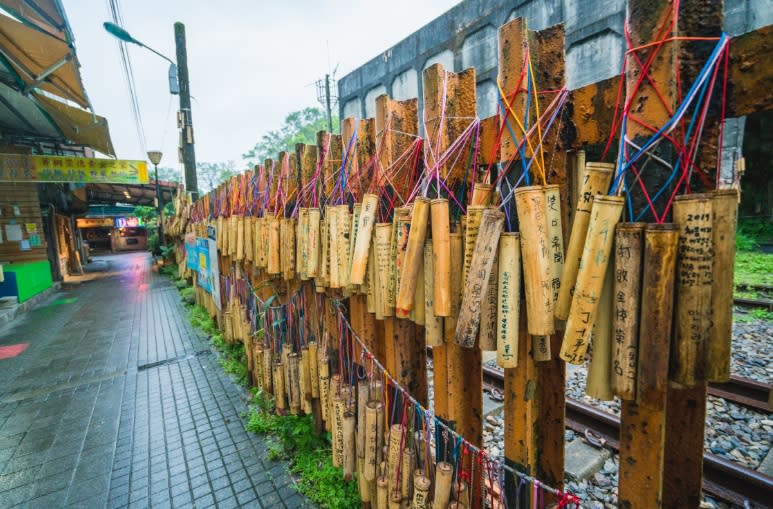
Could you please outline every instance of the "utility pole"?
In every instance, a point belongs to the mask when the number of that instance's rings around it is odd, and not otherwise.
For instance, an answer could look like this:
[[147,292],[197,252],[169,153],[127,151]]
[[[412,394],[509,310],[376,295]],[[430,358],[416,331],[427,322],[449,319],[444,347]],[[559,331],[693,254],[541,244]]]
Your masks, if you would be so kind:
[[328,132],[331,133],[333,132],[332,119],[331,101],[330,84],[330,75],[326,73],[325,80],[325,84],[326,106],[328,125]]
[[185,174],[185,185],[193,200],[197,199],[198,191],[194,143],[189,78],[187,63],[185,28],[184,23],[176,22],[174,26],[179,85],[180,85],[180,127],[182,131],[181,148]]

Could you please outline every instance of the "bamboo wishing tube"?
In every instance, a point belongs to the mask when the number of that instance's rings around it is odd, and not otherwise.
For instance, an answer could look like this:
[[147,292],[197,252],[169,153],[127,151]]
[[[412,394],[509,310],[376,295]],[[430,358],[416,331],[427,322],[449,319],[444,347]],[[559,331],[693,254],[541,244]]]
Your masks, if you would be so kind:
[[387,450],[387,476],[389,483],[389,489],[390,493],[395,492],[400,492],[400,488],[398,474],[402,458],[400,452],[402,443],[403,427],[401,424],[394,424],[390,426],[388,449]]
[[351,215],[349,211],[348,205],[340,205],[336,207],[338,215],[338,229],[336,241],[337,251],[337,266],[340,288],[346,288],[349,284],[350,267],[349,266],[350,243],[351,227]]
[[586,394],[600,400],[608,401],[613,399],[611,372],[611,366],[613,314],[614,262],[610,261],[607,267],[596,318],[593,326],[592,337],[592,349],[586,384]]
[[515,198],[521,233],[521,251],[523,259],[524,283],[528,333],[535,336],[550,336],[555,330],[553,314],[553,295],[551,285],[551,265],[549,255],[549,245],[545,197],[542,186],[530,186],[516,189]]
[[429,492],[431,485],[430,479],[422,472],[417,471],[417,475],[415,475],[413,480],[414,486],[413,499],[411,507],[413,509],[428,509],[429,505]]
[[308,279],[307,269],[308,251],[308,219],[309,217],[308,208],[301,207],[298,212],[298,222],[296,234],[297,238],[296,242],[297,246],[296,268],[296,272],[301,280],[305,280]]
[[424,250],[422,249],[419,254],[420,262],[420,267],[417,276],[416,291],[415,289],[413,307],[410,313],[410,319],[418,325],[425,326],[425,301]]
[[240,261],[244,259],[245,253],[245,226],[244,217],[240,215],[236,219],[236,248],[235,255],[237,260]]
[[343,422],[342,426],[343,436],[343,477],[345,481],[351,481],[356,467],[356,462],[355,425],[355,415],[351,412],[345,412],[343,416]]
[[318,347],[316,341],[310,341],[308,345],[309,370],[311,398],[320,398],[319,383],[318,353]]
[[382,476],[377,479],[376,484],[376,495],[377,505],[378,509],[389,509],[389,503],[388,482],[386,477]]
[[582,363],[587,350],[607,267],[614,238],[614,229],[621,216],[624,200],[622,196],[595,196],[593,200],[593,204],[574,294],[561,349],[561,359],[574,364]]
[[471,201],[471,205],[476,205],[487,206],[491,203],[492,185],[490,184],[475,183],[473,191]]
[[289,400],[290,412],[291,414],[295,415],[299,413],[301,409],[300,371],[300,357],[298,353],[293,352],[288,355],[288,362],[287,367],[288,375],[290,402]]
[[269,221],[269,247],[267,267],[267,273],[272,275],[280,273],[280,250],[279,227],[279,219],[273,216]]
[[253,379],[255,383],[262,392],[268,391],[264,386],[264,379],[263,370],[264,366],[263,361],[263,347],[259,344],[255,344],[253,348],[253,359],[254,357],[253,366],[254,370],[253,375]]
[[515,368],[517,365],[520,301],[521,274],[520,251],[520,233],[502,233],[499,242],[498,266],[497,303],[497,354],[496,361],[498,366],[504,368]]
[[470,269],[473,255],[483,214],[485,207],[481,206],[474,206],[470,205],[467,209],[463,239],[463,245],[464,249],[463,260],[462,287],[463,289],[465,286]]
[[557,302],[560,288],[560,284],[564,263],[563,237],[560,192],[559,193],[560,186],[555,184],[545,186],[545,195],[549,245],[552,278],[551,285],[553,292],[554,303]]
[[378,437],[379,421],[383,422],[383,403],[376,401],[371,401],[367,403],[365,414],[365,446],[364,450],[365,454],[363,473],[364,479],[370,482],[375,480],[377,476],[378,452],[383,437]]
[[448,199],[436,199],[431,201],[432,252],[433,256],[434,286],[433,307],[435,316],[440,317],[449,316],[451,312],[450,263],[450,251],[449,236],[450,230]]
[[342,468],[344,460],[344,424],[345,402],[341,394],[335,394],[332,399],[333,406],[332,417],[332,442],[333,464],[335,467]]
[[272,357],[272,353],[270,349],[264,349],[262,357],[262,375],[263,377],[262,388],[266,391],[273,394],[275,391],[272,386],[273,384],[273,376]]
[[324,349],[318,349],[318,369],[319,381],[320,403],[322,414],[322,418],[325,423],[325,428],[329,433],[331,430],[330,415],[330,375],[328,359],[325,355]]
[[616,226],[615,235],[615,257],[614,280],[613,325],[614,337],[612,357],[612,385],[614,394],[623,400],[635,400],[636,392],[636,376],[639,342],[639,316],[641,300],[641,267],[645,223],[621,223]]
[[735,246],[738,200],[738,191],[734,189],[713,191],[712,209],[713,221],[712,231],[713,255],[713,279],[711,293],[711,307],[713,314],[713,326],[705,346],[705,376],[708,381],[724,382],[729,380],[730,372],[733,305]]
[[275,403],[277,409],[281,412],[286,408],[283,367],[280,361],[273,365],[273,380]]
[[378,196],[374,194],[365,194],[363,197],[362,206],[359,217],[358,231],[356,241],[352,255],[352,267],[350,279],[352,284],[363,284],[365,279],[373,228],[375,221],[375,216],[378,205]]
[[349,243],[347,255],[346,279],[348,282],[348,291],[354,291],[356,286],[351,283],[352,258],[358,234],[359,222],[359,217],[361,212],[362,204],[360,203],[355,203],[353,207],[353,213],[348,215],[350,219],[350,226]]
[[306,275],[310,278],[316,278],[319,274],[320,250],[320,208],[310,208],[308,211],[307,225],[308,231],[306,242],[306,249],[307,253],[306,264]]
[[451,487],[453,479],[453,467],[450,463],[444,462],[438,462],[436,466],[435,479],[435,485],[432,509],[446,509],[450,500],[451,492]]
[[375,247],[372,246],[374,234],[371,234],[369,242],[371,246],[368,250],[368,258],[365,282],[366,290],[366,306],[368,312],[376,314],[376,319],[383,319],[383,315],[379,317],[380,307],[377,300],[378,299],[376,277]]
[[675,335],[671,346],[670,367],[670,381],[685,387],[693,387],[704,379],[705,344],[709,341],[712,324],[711,293],[713,277],[713,265],[712,196],[708,194],[690,194],[676,197],[673,204],[673,222],[679,225],[679,255],[677,276],[676,314]]
[[265,237],[264,233],[265,227],[265,217],[258,217],[255,222],[255,236],[256,240],[255,245],[255,260],[257,268],[265,268],[267,259],[267,246],[265,243]]
[[244,229],[245,239],[244,250],[245,258],[248,262],[252,262],[254,258],[255,228],[254,227],[255,223],[255,219],[252,215],[245,218]]
[[443,335],[443,318],[435,315],[433,299],[435,294],[434,289],[434,273],[432,247],[431,241],[426,241],[424,249],[424,277],[425,289],[424,293],[425,305],[424,303],[425,313],[424,321],[425,329],[425,338],[426,346],[441,346],[444,344]]
[[236,222],[236,215],[231,215],[228,220],[227,233],[228,231],[226,250],[226,254],[230,255],[234,255],[236,251],[236,235],[237,231]]
[[405,317],[413,307],[418,275],[423,259],[423,250],[427,232],[430,208],[430,201],[425,198],[416,198],[412,211],[410,227],[405,255],[403,259],[399,290],[396,305],[396,312],[398,317]]
[[319,275],[315,282],[315,285],[317,293],[323,293],[325,288],[329,283],[329,274],[330,270],[329,257],[329,233],[328,229],[329,221],[329,216],[328,216],[320,221],[320,241],[321,249]]
[[357,429],[356,440],[357,458],[364,458],[365,452],[366,424],[366,406],[369,399],[369,382],[366,378],[357,382]]
[[338,206],[327,207],[328,229],[328,253],[329,267],[328,278],[329,287],[334,289],[341,288],[341,276],[339,270],[341,264],[339,260],[341,253],[338,247],[338,240],[341,235],[341,220]]
[[413,471],[415,467],[416,456],[414,450],[408,447],[404,447],[401,457],[400,476],[400,488],[401,498],[404,500],[410,500],[412,495],[413,481]]
[[218,216],[217,220],[216,233],[216,244],[218,250],[223,251],[224,233],[225,233],[224,228],[224,219],[222,216]]
[[461,306],[462,286],[463,256],[463,241],[462,234],[457,232],[449,233],[450,253],[450,261],[451,273],[450,277],[451,299],[451,312],[444,322],[445,326],[453,326],[452,330],[456,330],[456,320],[459,315]]
[[460,313],[456,325],[455,342],[461,346],[470,348],[474,346],[481,318],[481,304],[488,291],[490,277],[498,247],[499,238],[504,224],[504,214],[494,209],[485,209],[482,214],[479,223],[468,275],[465,283]]
[[380,311],[381,316],[386,317],[393,315],[393,304],[390,300],[391,274],[391,241],[393,228],[391,223],[377,223],[375,229],[374,243],[375,253],[375,259],[377,268],[376,275],[376,279],[377,291],[379,296],[378,301],[381,306]]
[[457,503],[459,508],[470,508],[470,492],[469,487],[466,481],[460,481],[452,484],[452,490]]
[[565,255],[558,300],[556,301],[555,312],[556,319],[564,320],[568,318],[581,258],[589,224],[593,197],[598,194],[605,194],[609,186],[614,168],[613,164],[587,162],[574,218],[568,246]]
[[310,350],[308,346],[304,346],[301,350],[301,355],[300,372],[302,373],[301,382],[301,386],[302,398],[309,401],[312,397],[312,388],[311,363]]
[[395,210],[393,223],[396,227],[393,231],[393,244],[394,262],[393,285],[395,297],[395,316],[406,318],[407,314],[402,312],[397,305],[397,300],[399,296],[400,282],[402,274],[405,257],[407,250],[411,224],[411,209],[408,207],[402,207]]
[[479,348],[483,351],[497,351],[497,342],[498,326],[497,322],[498,280],[498,247],[496,248],[494,260],[489,277],[487,290],[484,295],[481,303],[480,316],[479,343]]

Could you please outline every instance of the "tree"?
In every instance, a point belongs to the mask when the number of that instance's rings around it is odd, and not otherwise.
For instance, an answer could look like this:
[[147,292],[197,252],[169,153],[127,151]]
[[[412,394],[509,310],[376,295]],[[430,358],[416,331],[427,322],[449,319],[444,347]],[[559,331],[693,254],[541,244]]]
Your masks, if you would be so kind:
[[[243,154],[243,158],[252,166],[261,163],[266,159],[276,159],[280,151],[294,152],[296,143],[316,144],[316,133],[321,130],[327,130],[327,119],[325,114],[321,109],[314,107],[308,107],[302,110],[293,112],[287,115],[282,126],[278,129],[270,131],[262,136],[257,144],[250,150]],[[339,132],[339,120],[337,116],[332,116],[333,132]]]
[[231,177],[240,173],[237,169],[234,161],[215,163],[200,162],[196,164],[197,177],[199,183],[200,193],[205,194],[217,187],[218,185]]
[[[170,167],[158,167],[158,175],[159,181],[175,182],[179,184],[181,181],[181,171]],[[154,177],[154,169],[149,166],[148,170],[151,176]]]

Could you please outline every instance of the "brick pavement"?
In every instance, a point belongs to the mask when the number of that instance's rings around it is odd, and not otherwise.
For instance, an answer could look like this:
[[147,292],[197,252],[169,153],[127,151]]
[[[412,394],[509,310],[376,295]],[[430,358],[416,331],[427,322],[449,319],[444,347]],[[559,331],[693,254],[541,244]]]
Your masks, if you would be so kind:
[[246,432],[241,415],[246,409],[244,392],[224,374],[204,337],[189,325],[177,292],[170,281],[149,271],[149,256],[143,252],[100,258],[105,276],[57,293],[40,306],[0,329],[0,346],[28,343],[28,348],[16,357],[0,360],[0,507],[221,507],[291,508],[311,506],[294,489],[285,463],[265,460],[267,445],[262,438]]

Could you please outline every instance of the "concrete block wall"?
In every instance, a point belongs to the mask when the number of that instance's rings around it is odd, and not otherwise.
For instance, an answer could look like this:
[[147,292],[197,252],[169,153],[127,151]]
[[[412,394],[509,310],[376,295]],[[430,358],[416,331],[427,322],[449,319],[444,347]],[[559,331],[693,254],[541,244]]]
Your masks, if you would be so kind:
[[[456,72],[475,66],[478,85],[478,117],[483,118],[496,113],[497,97],[496,83],[498,50],[498,27],[517,16],[525,17],[531,29],[539,30],[558,23],[565,23],[567,74],[567,86],[572,90],[620,73],[624,50],[623,28],[626,0],[464,0],[453,8],[339,80],[339,105],[341,117],[373,117],[375,109],[375,98],[384,92],[400,100],[418,97],[421,120],[423,111],[422,70],[438,61],[448,69]],[[725,29],[732,35],[738,35],[773,23],[773,0],[725,0]],[[734,140],[743,140],[743,121],[731,119]]]

